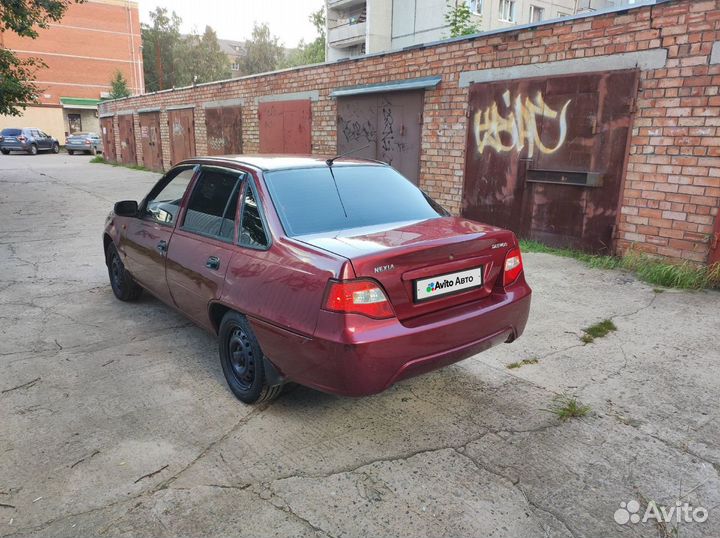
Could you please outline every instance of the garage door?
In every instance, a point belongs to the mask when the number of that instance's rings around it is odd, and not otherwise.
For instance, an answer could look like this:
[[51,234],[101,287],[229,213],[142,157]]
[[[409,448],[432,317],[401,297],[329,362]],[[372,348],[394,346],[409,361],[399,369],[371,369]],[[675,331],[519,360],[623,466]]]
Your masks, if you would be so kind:
[[103,156],[107,161],[115,162],[117,158],[115,143],[115,135],[113,123],[113,117],[105,117],[100,119],[101,135],[103,143]]
[[223,107],[214,107],[205,109],[208,152],[209,155],[229,155],[242,153],[242,110],[240,106],[225,106]]
[[417,184],[418,180],[422,122],[423,98],[423,91],[397,91],[399,92],[376,93],[338,98],[337,154],[352,152],[352,156],[380,160],[393,166],[406,177]]
[[259,131],[261,153],[310,154],[312,150],[311,141],[311,100],[297,100],[266,102],[259,103],[258,113],[260,126]]
[[171,156],[171,165],[174,165],[183,160],[196,156],[195,137],[194,112],[194,108],[186,108],[182,109],[167,110]]
[[633,118],[633,106],[637,85],[637,70],[475,84],[469,88],[469,124],[468,128],[462,214],[470,218],[510,229],[521,235],[555,246],[576,248],[592,252],[612,252],[619,199]]
[[160,123],[159,112],[147,112],[139,114],[139,119],[142,149],[143,151],[143,166],[151,170],[162,171],[163,169],[162,146],[160,132]]
[[120,152],[119,157],[121,162],[125,164],[135,165],[137,164],[135,136],[134,129],[133,114],[124,114],[117,117],[120,142]]

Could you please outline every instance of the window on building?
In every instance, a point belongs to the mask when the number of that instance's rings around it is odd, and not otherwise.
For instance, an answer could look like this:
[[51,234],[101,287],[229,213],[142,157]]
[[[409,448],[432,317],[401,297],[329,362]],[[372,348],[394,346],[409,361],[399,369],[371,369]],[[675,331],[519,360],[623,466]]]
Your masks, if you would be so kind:
[[570,15],[569,13],[565,13],[565,12],[558,11],[557,16],[559,18],[569,17]]
[[231,64],[231,70],[234,71],[238,71],[240,70],[240,66],[238,62],[235,62]]
[[499,20],[506,22],[515,22],[515,14],[516,0],[500,0],[500,5]]
[[532,5],[530,7],[530,22],[533,23],[541,22],[544,18],[544,8]]
[[471,12],[478,15],[482,15],[483,11],[483,0],[466,0],[466,3]]
[[82,123],[80,114],[68,114],[69,131],[71,134],[82,131]]

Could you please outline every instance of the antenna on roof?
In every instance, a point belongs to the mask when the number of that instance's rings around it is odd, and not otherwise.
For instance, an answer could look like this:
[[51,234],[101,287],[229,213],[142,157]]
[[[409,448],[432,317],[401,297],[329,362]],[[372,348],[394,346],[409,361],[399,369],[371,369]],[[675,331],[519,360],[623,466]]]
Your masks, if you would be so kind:
[[326,160],[326,162],[327,166],[332,167],[334,163],[334,161],[338,159],[365,149],[369,147],[370,146],[369,142],[368,144],[362,147],[353,149]]

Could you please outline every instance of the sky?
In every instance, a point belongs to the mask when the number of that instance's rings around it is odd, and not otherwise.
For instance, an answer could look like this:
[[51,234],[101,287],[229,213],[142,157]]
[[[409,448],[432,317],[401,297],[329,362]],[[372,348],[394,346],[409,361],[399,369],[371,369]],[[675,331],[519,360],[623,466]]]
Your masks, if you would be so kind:
[[276,35],[284,46],[295,47],[300,39],[311,42],[316,36],[315,28],[308,19],[311,13],[324,5],[324,0],[139,0],[141,22],[150,23],[148,13],[158,7],[163,7],[178,14],[184,22],[180,30],[184,33],[190,33],[194,29],[201,33],[208,24],[216,31],[219,38],[241,41],[250,38],[254,22],[268,22],[272,34]]

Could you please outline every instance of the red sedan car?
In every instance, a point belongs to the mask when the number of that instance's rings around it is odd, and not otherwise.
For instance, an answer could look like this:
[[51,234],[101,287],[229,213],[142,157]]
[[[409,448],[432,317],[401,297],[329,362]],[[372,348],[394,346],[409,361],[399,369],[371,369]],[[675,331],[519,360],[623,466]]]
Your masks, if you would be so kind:
[[500,343],[513,341],[522,333],[528,317],[531,291],[525,280],[520,250],[513,232],[449,215],[445,210],[390,166],[371,161],[269,156],[240,156],[194,159],[178,164],[161,179],[142,202],[119,201],[105,223],[104,248],[113,292],[121,301],[135,300],[144,289],[219,336],[219,355],[229,387],[240,400],[251,403],[275,397],[285,382],[292,381],[327,392],[355,396],[379,393],[399,380],[451,364]]

